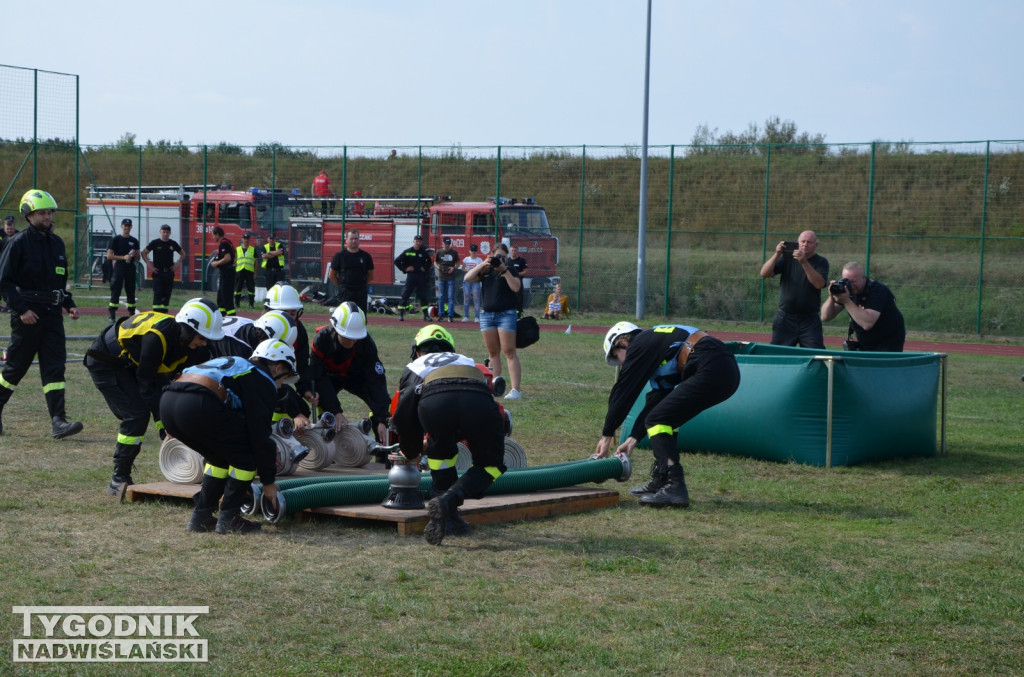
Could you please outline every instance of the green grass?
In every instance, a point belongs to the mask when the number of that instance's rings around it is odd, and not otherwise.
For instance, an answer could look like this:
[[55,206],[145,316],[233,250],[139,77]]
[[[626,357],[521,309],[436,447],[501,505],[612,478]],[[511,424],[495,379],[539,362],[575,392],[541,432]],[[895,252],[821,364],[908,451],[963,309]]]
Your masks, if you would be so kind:
[[[51,441],[36,369],[31,370],[4,412],[5,435],[0,438],[0,566],[4,572],[0,605],[210,605],[211,613],[196,625],[209,641],[211,661],[207,667],[132,665],[11,665],[9,647],[0,651],[0,672],[7,674],[187,674],[391,675],[682,674],[715,675],[1011,675],[1024,663],[1024,547],[1019,516],[1024,513],[1024,457],[1020,433],[1021,363],[1010,358],[952,355],[949,361],[949,454],[943,457],[825,469],[705,454],[684,457],[693,505],[689,511],[642,510],[626,491],[646,473],[650,457],[637,451],[634,481],[601,485],[623,493],[619,507],[579,515],[480,527],[471,539],[448,539],[439,549],[387,529],[353,528],[329,519],[287,521],[249,537],[188,534],[184,529],[190,506],[174,500],[119,505],[105,495],[117,425],[80,364],[68,364],[68,413],[86,423],[85,432],[62,442]],[[524,399],[510,404],[517,438],[533,465],[587,457],[597,442],[613,372],[601,361],[599,335],[544,333],[539,343],[522,352]],[[417,322],[401,327],[371,327],[394,387]],[[161,480],[152,430],[137,464],[136,481]],[[478,332],[454,325],[459,350],[483,358]],[[102,319],[90,317],[68,325],[69,334],[96,333]],[[9,614],[7,637],[16,637],[15,616]],[[74,341],[69,350],[81,354],[86,344]]]

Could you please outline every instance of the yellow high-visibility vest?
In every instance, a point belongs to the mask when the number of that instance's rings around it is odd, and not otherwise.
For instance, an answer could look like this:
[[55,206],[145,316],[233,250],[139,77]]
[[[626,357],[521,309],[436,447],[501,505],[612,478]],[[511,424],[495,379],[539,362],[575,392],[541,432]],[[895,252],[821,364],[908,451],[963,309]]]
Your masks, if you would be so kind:
[[244,248],[239,245],[236,249],[236,271],[246,271],[255,272],[255,247],[251,246]]

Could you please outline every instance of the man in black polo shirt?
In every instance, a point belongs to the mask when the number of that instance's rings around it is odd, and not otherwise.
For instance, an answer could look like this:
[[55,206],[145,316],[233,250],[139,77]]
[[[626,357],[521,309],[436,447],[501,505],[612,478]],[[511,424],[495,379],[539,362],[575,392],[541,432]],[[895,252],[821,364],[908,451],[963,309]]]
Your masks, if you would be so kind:
[[110,297],[108,305],[109,318],[111,323],[115,323],[122,287],[127,297],[127,308],[129,316],[134,314],[136,310],[136,269],[135,264],[140,258],[140,244],[137,238],[131,235],[133,224],[131,218],[124,218],[121,223],[122,234],[111,238],[108,244],[106,258],[113,263],[113,268],[110,283]]
[[[152,276],[153,286],[153,301],[152,310],[164,313],[168,312],[170,299],[174,281],[175,253],[180,257],[184,254],[181,246],[175,241],[170,238],[171,228],[168,224],[163,224],[160,228],[160,237],[151,241],[141,253],[143,260],[153,268]],[[151,252],[153,256],[151,261],[148,256]]]
[[355,230],[350,230],[346,232],[345,245],[332,259],[329,270],[329,278],[332,283],[338,286],[338,305],[347,301],[352,301],[365,313],[367,312],[368,294],[368,286],[372,283],[374,272],[374,263],[371,255],[360,247],[359,232]]
[[866,277],[862,266],[854,261],[843,266],[842,285],[833,281],[829,286],[830,295],[821,308],[821,321],[829,321],[845,309],[850,315],[850,335],[856,334],[856,342],[848,341],[846,348],[855,350],[889,352],[903,352],[906,331],[904,319],[896,304],[894,294],[886,285]]
[[225,232],[221,226],[215,226],[211,231],[214,242],[218,244],[218,249],[214,254],[210,265],[218,270],[220,277],[217,296],[217,302],[219,309],[224,316],[236,315],[233,292],[235,284],[235,253],[233,244],[225,236]]
[[779,242],[773,254],[762,266],[760,274],[763,278],[770,278],[777,274],[781,275],[779,308],[773,322],[771,344],[825,349],[820,314],[821,291],[825,286],[829,271],[829,261],[816,253],[818,238],[812,230],[800,233],[795,251],[787,249],[786,242]]

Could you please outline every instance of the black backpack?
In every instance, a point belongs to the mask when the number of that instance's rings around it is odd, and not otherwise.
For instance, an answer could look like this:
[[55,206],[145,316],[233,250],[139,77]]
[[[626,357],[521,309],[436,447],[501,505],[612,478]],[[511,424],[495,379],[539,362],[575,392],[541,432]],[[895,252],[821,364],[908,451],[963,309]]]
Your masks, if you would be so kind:
[[539,326],[536,320],[533,316],[525,316],[518,319],[517,323],[516,340],[516,348],[524,348],[534,344],[539,340],[540,334]]

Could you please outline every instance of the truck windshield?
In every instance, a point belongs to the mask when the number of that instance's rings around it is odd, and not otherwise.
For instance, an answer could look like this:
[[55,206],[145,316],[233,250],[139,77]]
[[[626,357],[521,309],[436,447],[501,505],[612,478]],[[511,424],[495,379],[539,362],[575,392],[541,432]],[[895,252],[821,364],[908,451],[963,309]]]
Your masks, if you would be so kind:
[[550,235],[550,227],[543,207],[531,207],[527,208],[507,208],[501,210],[500,217],[505,229],[508,233],[525,233]]

